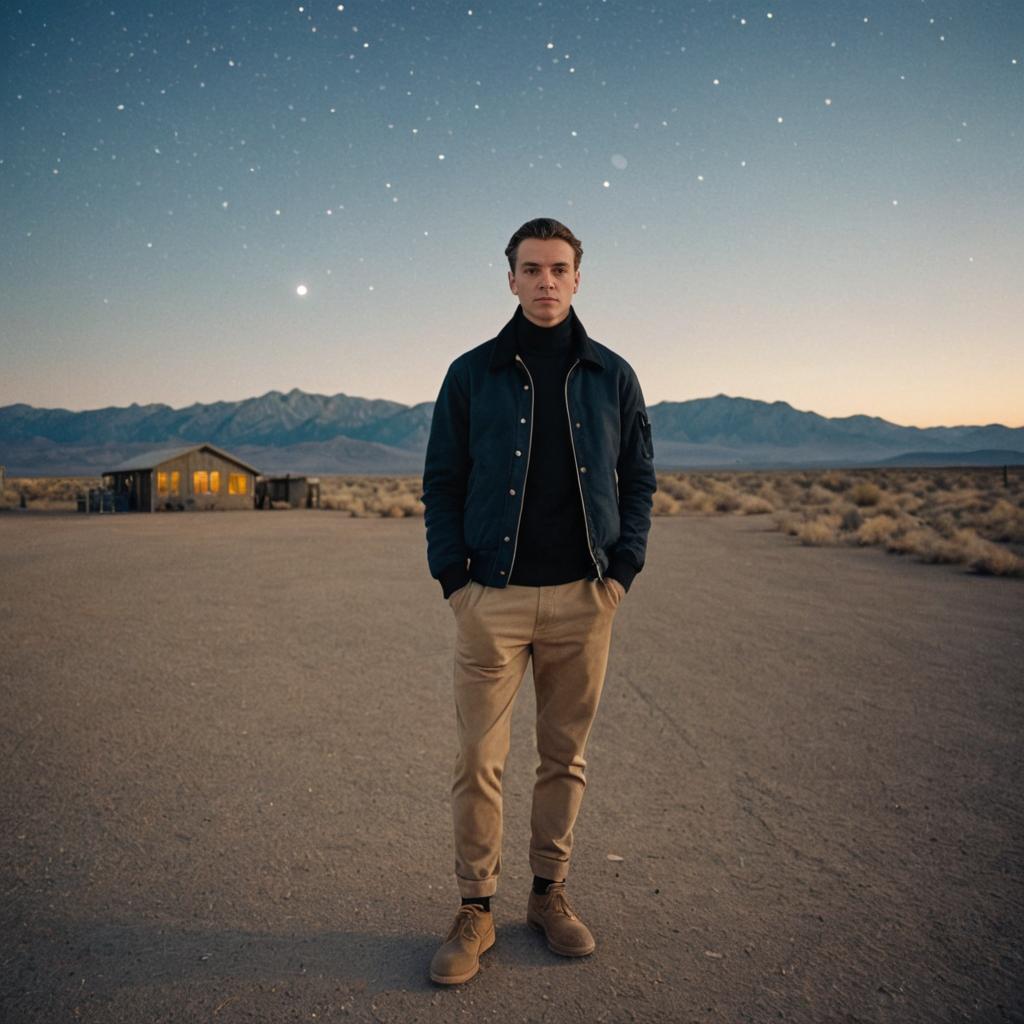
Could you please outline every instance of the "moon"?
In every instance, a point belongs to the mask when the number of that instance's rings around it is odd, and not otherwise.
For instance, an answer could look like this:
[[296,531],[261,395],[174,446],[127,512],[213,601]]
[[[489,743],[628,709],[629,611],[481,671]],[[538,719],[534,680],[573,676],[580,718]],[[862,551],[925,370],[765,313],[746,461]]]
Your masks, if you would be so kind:
[[296,294],[301,297],[307,296],[308,292],[308,288],[305,284],[301,284],[296,287]]

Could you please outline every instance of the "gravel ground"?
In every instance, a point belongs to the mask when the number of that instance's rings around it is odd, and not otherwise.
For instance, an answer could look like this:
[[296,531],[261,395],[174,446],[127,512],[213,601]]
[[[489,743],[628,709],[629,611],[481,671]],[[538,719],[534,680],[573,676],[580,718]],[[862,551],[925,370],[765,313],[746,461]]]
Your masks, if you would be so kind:
[[1024,585],[862,550],[804,548],[753,516],[656,519],[646,568],[619,609],[602,707],[588,749],[589,787],[578,824],[570,893],[598,940],[597,953],[579,961],[554,957],[525,923],[533,696],[528,674],[517,705],[506,783],[505,869],[494,907],[499,939],[470,984],[443,990],[429,983],[426,967],[456,908],[447,791],[454,752],[451,695],[453,615],[426,570],[422,521],[353,520],[319,511],[103,516],[0,514],[0,987],[3,1021],[617,1021],[1024,1021],[1024,767]]

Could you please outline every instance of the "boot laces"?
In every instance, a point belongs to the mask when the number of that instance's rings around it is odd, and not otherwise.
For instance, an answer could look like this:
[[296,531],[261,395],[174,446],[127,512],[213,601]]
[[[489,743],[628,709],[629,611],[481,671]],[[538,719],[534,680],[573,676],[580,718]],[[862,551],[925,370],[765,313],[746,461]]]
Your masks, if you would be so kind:
[[549,889],[549,905],[551,910],[555,912],[560,912],[572,919],[577,918],[569,902],[563,887],[556,888],[553,884]]
[[475,927],[476,917],[471,905],[463,905],[458,910],[446,939],[449,940],[461,934],[464,938],[478,938]]

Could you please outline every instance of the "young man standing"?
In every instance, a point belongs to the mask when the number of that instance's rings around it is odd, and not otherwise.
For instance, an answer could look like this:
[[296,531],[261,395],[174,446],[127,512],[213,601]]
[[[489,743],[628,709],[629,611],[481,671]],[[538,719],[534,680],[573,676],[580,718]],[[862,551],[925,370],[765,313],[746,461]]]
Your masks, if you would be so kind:
[[581,957],[595,950],[594,937],[570,906],[565,890],[576,820],[585,787],[584,752],[602,690],[615,611],[644,563],[655,479],[650,427],[638,378],[625,360],[589,337],[571,305],[579,286],[582,245],[569,229],[555,220],[539,218],[522,225],[508,243],[509,285],[520,306],[498,335],[458,357],[449,367],[435,405],[425,462],[423,492],[429,569],[453,609],[457,632],[454,681],[458,747],[452,789],[456,880],[463,902],[429,969],[434,982],[456,985],[477,973],[480,955],[495,943],[490,898],[496,891],[501,864],[502,820],[501,778],[509,748],[511,708],[531,657],[536,695],[539,764],[532,802],[530,864],[535,876],[526,916],[556,954]]

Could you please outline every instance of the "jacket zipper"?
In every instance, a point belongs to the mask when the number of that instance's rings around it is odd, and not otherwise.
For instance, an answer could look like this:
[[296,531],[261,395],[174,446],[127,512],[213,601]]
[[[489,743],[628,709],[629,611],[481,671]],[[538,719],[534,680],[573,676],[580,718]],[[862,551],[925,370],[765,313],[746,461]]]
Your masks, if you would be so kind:
[[567,417],[575,472],[583,511],[585,534],[589,553],[597,573],[597,580],[604,582],[600,566],[595,556],[590,540],[590,534],[589,521],[587,517],[587,511],[581,483],[578,461],[574,441],[573,422],[568,400],[568,383],[572,373],[581,360],[577,359],[570,368],[566,375],[564,388]]
[[517,362],[525,371],[530,383],[530,418],[528,436],[528,444],[525,469],[514,540],[512,557],[506,579],[506,583],[511,577],[517,550],[519,532],[523,508],[525,503],[526,486],[528,475],[530,456],[532,448],[532,438],[534,422],[534,395],[535,391],[532,377],[524,361],[517,354],[515,358]]

